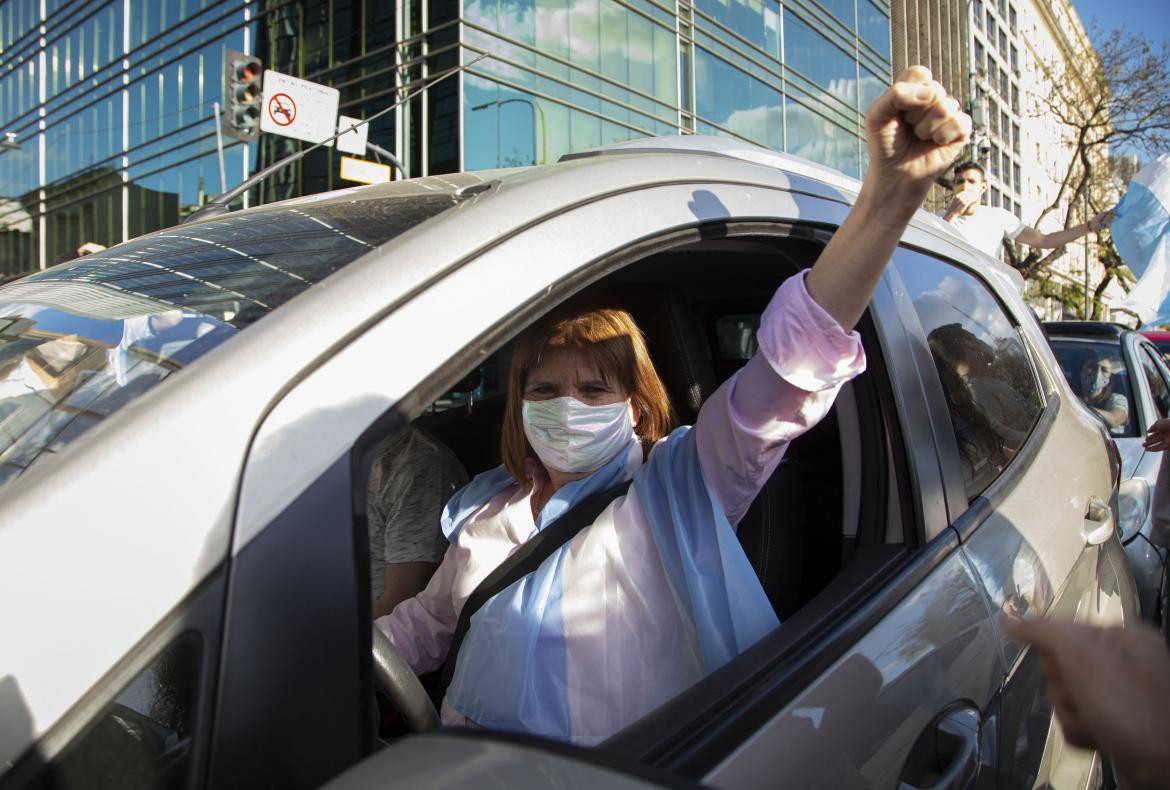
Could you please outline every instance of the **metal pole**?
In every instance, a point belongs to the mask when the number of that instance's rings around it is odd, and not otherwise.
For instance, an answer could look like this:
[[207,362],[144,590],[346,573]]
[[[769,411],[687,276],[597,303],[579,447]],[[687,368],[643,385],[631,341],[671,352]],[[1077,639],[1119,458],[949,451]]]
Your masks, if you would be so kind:
[[398,170],[401,179],[407,179],[405,170],[400,160],[390,151],[372,142],[367,141],[366,146],[368,150],[375,154],[376,157],[380,156],[385,158],[390,162],[392,166]]
[[220,193],[227,192],[222,132],[221,126],[220,107],[219,102],[213,102],[213,111],[214,115],[217,147],[220,184]]

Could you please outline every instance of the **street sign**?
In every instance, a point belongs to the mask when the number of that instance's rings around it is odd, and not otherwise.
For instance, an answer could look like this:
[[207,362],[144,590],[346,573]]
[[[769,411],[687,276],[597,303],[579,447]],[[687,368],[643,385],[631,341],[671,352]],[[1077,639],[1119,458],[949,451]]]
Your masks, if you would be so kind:
[[368,184],[385,183],[391,181],[391,170],[389,166],[350,157],[341,157],[340,177],[345,180]]
[[[338,116],[337,132],[344,132],[336,140],[338,150],[344,152],[362,156],[366,155],[366,146],[368,135],[369,125],[360,121],[362,120],[345,116]],[[345,131],[359,123],[352,131]]]
[[262,131],[315,143],[324,141],[336,134],[339,93],[338,89],[268,70],[264,74],[264,86],[260,127]]

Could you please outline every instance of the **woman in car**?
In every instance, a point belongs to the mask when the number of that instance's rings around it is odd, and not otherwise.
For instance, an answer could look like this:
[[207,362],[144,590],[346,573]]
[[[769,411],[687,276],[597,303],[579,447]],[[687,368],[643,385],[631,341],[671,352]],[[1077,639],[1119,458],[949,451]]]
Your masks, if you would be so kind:
[[1119,359],[1100,355],[1090,350],[1081,367],[1079,374],[1079,394],[1083,401],[1099,415],[1108,425],[1112,433],[1124,433],[1128,422],[1128,400],[1123,393],[1115,392],[1113,388],[1113,371],[1121,369],[1121,363]]
[[504,467],[479,475],[447,503],[442,524],[451,546],[426,590],[375,622],[417,673],[432,671],[444,663],[461,609],[476,586],[519,546],[591,494],[632,477],[633,485],[594,521],[529,574],[485,603],[471,619],[440,714],[444,724],[472,724],[595,745],[732,659],[779,624],[734,535],[734,528],[792,440],[826,415],[840,386],[865,368],[856,325],[901,234],[932,182],[963,148],[971,123],[924,67],[915,67],[904,72],[867,112],[869,170],[853,209],[811,269],[781,285],[762,317],[758,353],[704,404],[694,429],[670,430],[668,400],[630,315],[613,309],[562,312],[540,321],[517,339],[501,442]]

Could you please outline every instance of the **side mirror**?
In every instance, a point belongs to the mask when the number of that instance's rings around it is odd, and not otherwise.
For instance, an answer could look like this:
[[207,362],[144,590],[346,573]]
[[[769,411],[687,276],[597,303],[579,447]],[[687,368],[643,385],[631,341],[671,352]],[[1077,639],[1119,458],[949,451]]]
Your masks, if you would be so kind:
[[1139,533],[1149,514],[1151,504],[1150,487],[1146,480],[1138,478],[1132,478],[1121,482],[1118,491],[1118,500],[1119,510],[1118,527],[1122,543],[1127,544]]

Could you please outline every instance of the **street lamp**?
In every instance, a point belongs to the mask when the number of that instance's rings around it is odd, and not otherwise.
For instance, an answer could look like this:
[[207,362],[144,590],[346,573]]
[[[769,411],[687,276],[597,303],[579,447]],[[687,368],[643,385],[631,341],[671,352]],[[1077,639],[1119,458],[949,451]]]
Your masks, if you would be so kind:
[[[543,110],[538,103],[526,98],[515,97],[506,99],[490,101],[470,108],[473,112],[485,109],[494,105],[498,108],[509,103],[524,103],[529,105],[532,110],[533,150],[534,164],[544,164],[546,157],[546,128]],[[536,161],[537,127],[537,114],[540,118],[540,133],[541,153],[539,161]],[[499,129],[500,125],[499,112],[497,112],[496,121],[497,131],[497,164],[499,164]]]
[[20,150],[20,144],[16,141],[17,136],[17,132],[6,132],[4,141],[0,141],[0,151],[16,150]]

